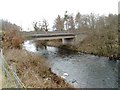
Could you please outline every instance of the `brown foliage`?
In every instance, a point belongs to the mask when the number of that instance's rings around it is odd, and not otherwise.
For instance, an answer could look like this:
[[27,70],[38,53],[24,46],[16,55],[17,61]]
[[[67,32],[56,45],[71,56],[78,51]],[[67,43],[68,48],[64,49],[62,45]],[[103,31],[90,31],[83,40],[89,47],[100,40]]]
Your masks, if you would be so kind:
[[9,65],[14,66],[16,66],[16,71],[21,80],[25,85],[26,87],[45,88],[62,88],[62,87],[64,88],[73,87],[67,83],[61,78],[59,77],[50,70],[52,69],[47,66],[50,66],[46,62],[44,58],[32,53],[30,53],[24,50],[14,49],[9,50],[11,49],[4,51],[6,59],[9,64]]
[[21,38],[21,36],[17,34],[19,32],[20,33],[19,31],[15,30],[11,30],[9,31],[5,31],[5,33],[3,37],[3,43],[2,47],[6,49],[9,48],[21,48],[21,44],[22,44],[24,40],[22,36]]
[[12,46],[15,48],[20,48],[20,45],[23,41],[21,37],[15,36],[14,36],[12,40]]

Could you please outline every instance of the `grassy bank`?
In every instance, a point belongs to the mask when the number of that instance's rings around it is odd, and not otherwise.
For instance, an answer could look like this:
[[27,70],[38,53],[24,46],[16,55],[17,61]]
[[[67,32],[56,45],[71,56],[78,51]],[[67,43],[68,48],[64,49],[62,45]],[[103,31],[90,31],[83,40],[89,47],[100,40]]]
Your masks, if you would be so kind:
[[45,62],[44,58],[29,52],[25,51],[26,50],[14,49],[8,49],[10,50],[5,50],[4,52],[5,58],[9,64],[10,65],[14,65],[16,67],[16,71],[18,76],[27,88],[30,87],[34,88],[32,87],[38,88],[36,87],[45,88],[62,88],[60,87],[64,88],[73,87],[67,83],[61,78],[59,77],[50,70],[52,69],[48,67],[50,66]]

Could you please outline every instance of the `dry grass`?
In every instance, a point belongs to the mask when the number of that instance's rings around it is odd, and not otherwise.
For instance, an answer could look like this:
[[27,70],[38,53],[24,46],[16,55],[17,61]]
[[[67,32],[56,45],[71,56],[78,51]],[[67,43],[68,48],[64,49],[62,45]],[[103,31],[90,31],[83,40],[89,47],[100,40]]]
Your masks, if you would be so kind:
[[[95,31],[90,31],[90,32],[87,38],[83,41],[77,46],[79,51],[80,51],[84,52],[98,55],[102,56],[106,56],[110,57],[116,55],[117,55],[118,51],[118,40],[117,33],[116,31],[108,30],[104,30],[99,32]],[[118,59],[118,56],[115,56],[115,58],[117,57]]]
[[6,77],[3,73],[2,78],[2,88],[16,88],[17,86],[17,85],[14,78],[12,77]]
[[9,64],[12,65],[14,64],[16,66],[16,70],[18,75],[23,83],[24,83],[26,87],[34,87],[38,88],[36,87],[45,88],[56,88],[61,87],[65,88],[72,87],[72,86],[66,83],[65,82],[65,81],[56,75],[57,74],[52,73],[51,69],[47,66],[50,66],[45,62],[44,58],[41,57],[32,53],[30,53],[24,50],[14,49],[10,49],[12,50],[8,50],[4,51],[5,57]]

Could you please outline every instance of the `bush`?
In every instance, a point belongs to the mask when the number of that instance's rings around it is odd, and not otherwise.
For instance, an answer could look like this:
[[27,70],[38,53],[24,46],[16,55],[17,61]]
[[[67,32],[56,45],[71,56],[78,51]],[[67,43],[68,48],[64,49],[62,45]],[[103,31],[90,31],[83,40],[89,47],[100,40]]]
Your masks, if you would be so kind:
[[[19,31],[15,30],[11,30],[9,31],[5,31],[4,35],[3,36],[3,42],[2,46],[4,49],[13,48],[19,48],[20,49],[21,48],[21,44],[22,44],[24,40],[22,36],[19,35],[21,33]],[[19,33],[19,34],[18,34],[18,33]]]

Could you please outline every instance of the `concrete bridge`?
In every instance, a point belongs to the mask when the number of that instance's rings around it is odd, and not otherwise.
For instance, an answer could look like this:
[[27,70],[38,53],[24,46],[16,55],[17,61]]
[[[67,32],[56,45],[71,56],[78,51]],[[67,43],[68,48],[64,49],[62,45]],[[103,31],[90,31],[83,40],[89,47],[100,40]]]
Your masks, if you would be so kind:
[[83,40],[87,35],[83,33],[78,33],[64,32],[58,32],[60,33],[56,32],[48,32],[44,33],[31,33],[27,34],[28,36],[34,40],[48,40],[61,39],[63,44],[65,45],[69,44],[67,45],[75,45],[82,41],[83,41]]

